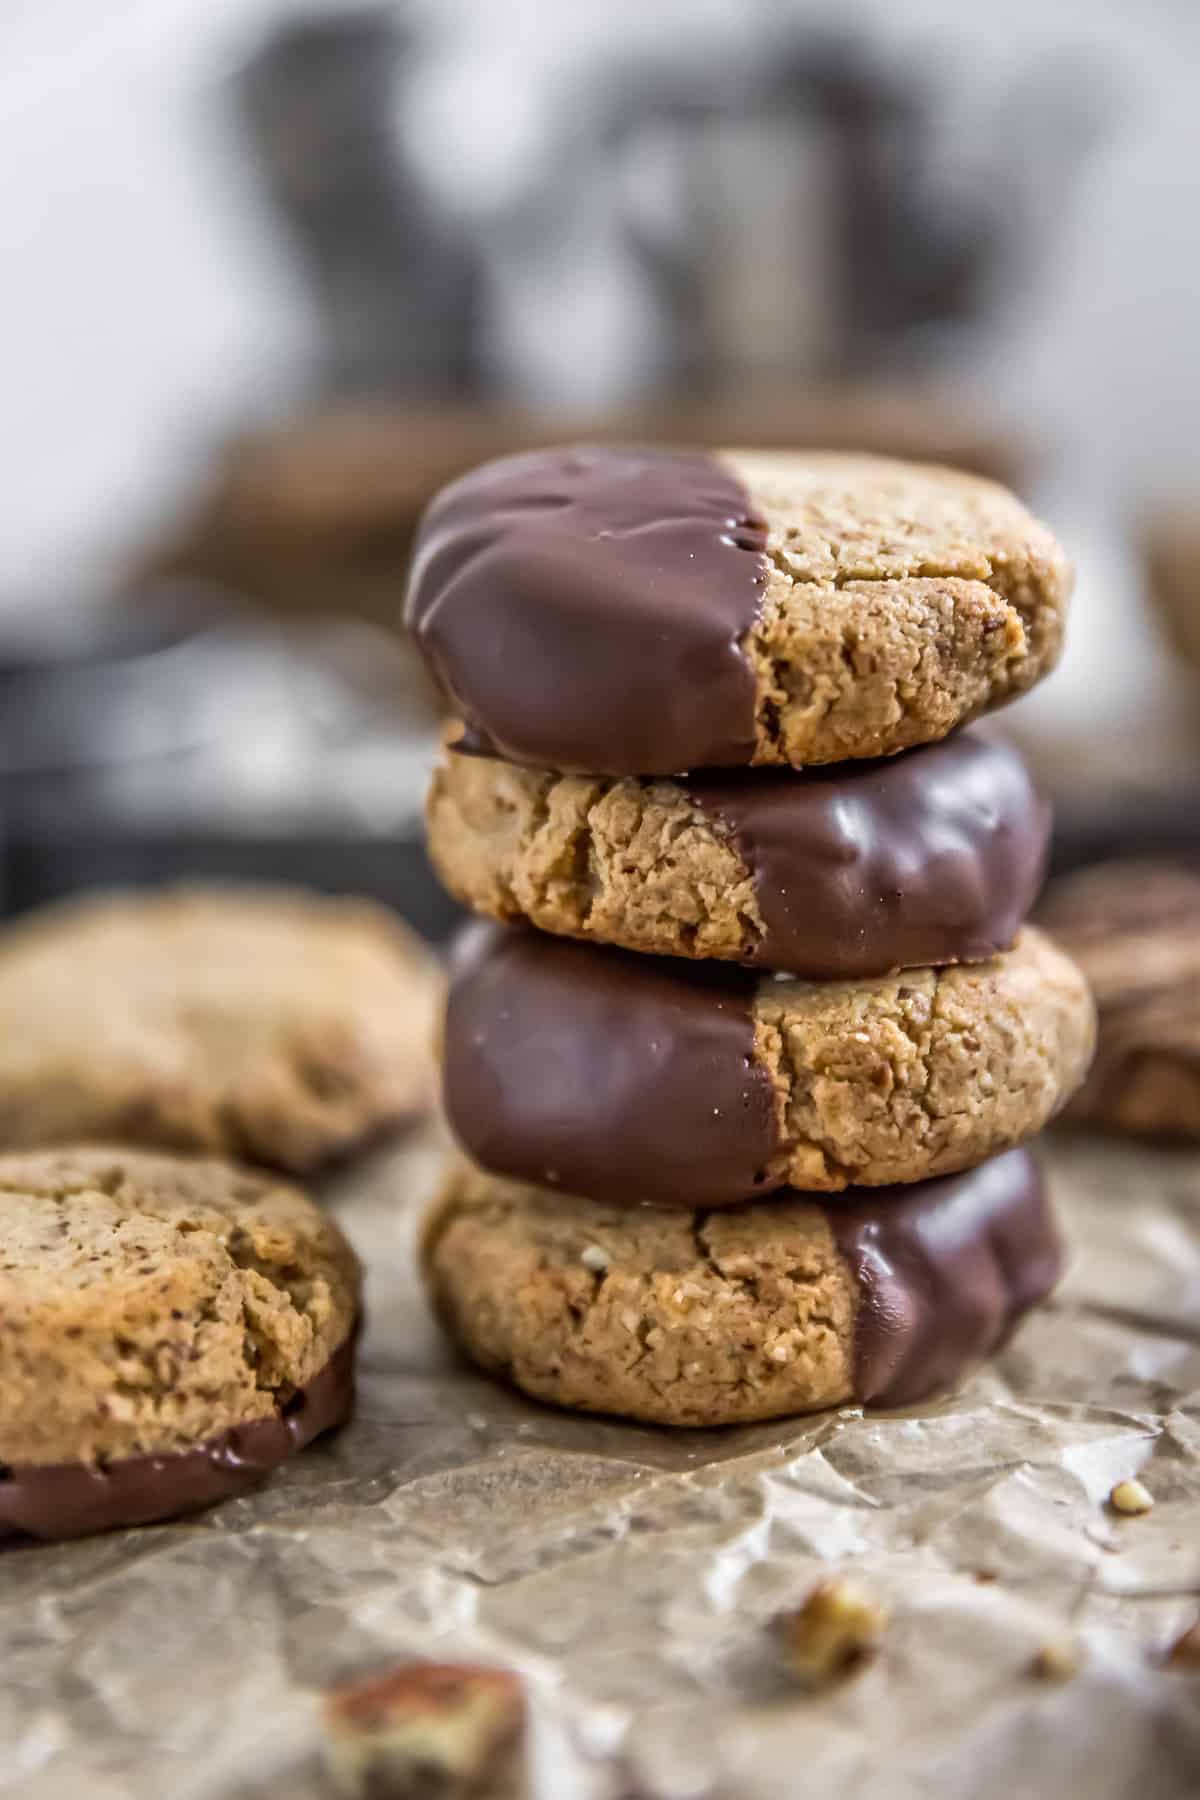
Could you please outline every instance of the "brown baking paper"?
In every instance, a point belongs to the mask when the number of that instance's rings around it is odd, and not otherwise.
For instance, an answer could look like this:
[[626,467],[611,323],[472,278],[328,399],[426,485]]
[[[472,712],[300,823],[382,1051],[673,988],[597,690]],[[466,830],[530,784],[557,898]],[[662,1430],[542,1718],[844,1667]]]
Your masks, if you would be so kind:
[[[427,1139],[339,1180],[335,1204],[371,1268],[359,1417],[339,1436],[310,1450],[260,1492],[193,1521],[52,1548],[12,1547],[0,1555],[0,1794],[104,1800],[313,1800],[328,1793],[317,1757],[320,1689],[329,1682],[410,1655],[495,1660],[521,1670],[531,1691],[535,1800],[778,1800],[782,1797],[1088,1796],[1163,1800],[1200,1793],[1200,1676],[1161,1668],[1161,1653],[1196,1616],[1200,1591],[1200,1155],[1067,1140],[1047,1152],[1074,1256],[1060,1299],[1026,1323],[1009,1351],[950,1400],[897,1415],[838,1414],[714,1433],[674,1433],[555,1414],[456,1364],[431,1323],[411,1272],[412,1224],[434,1181],[441,1148]],[[783,1674],[768,1621],[832,1569],[850,1570],[894,1609],[879,1656],[856,1677],[828,1693],[804,1694]],[[1156,1499],[1149,1515],[1119,1519],[1105,1504],[1113,1483],[1137,1473]],[[1030,1673],[1039,1648],[1067,1639],[1080,1656],[1077,1674],[1057,1683]]]

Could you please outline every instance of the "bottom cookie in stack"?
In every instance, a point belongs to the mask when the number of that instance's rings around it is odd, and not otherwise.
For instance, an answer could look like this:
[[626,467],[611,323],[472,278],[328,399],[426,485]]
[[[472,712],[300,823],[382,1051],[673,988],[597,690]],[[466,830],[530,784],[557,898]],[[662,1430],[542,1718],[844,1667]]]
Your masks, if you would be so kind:
[[464,1164],[453,1172],[427,1226],[423,1252],[426,1277],[446,1326],[476,1362],[538,1399],[557,1405],[674,1426],[720,1426],[812,1411],[848,1403],[910,1404],[951,1386],[1005,1342],[1024,1313],[1052,1290],[1062,1269],[1062,1249],[1038,1167],[1027,1151],[1017,1148],[963,1173],[908,1185],[830,1195],[781,1190],[764,1202],[706,1211],[603,1204],[502,1180]]

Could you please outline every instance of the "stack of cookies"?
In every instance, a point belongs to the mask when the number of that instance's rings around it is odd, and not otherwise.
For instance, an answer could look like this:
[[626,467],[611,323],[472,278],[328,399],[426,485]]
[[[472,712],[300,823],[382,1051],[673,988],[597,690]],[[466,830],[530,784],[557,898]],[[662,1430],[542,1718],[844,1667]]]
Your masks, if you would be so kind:
[[1058,1278],[1061,1248],[1036,1166],[1024,1147],[1081,1083],[1093,1048],[1093,1008],[1079,971],[1025,920],[1042,878],[1050,821],[1017,754],[968,721],[1029,689],[1059,654],[1071,572],[1052,536],[1006,491],[977,477],[865,458],[579,449],[531,453],[488,464],[442,492],[420,531],[408,604],[408,624],[461,718],[434,779],[428,814],[431,854],[451,892],[496,923],[471,928],[453,975],[443,1040],[448,1119],[472,1161],[455,1170],[427,1228],[426,1271],[443,1318],[474,1359],[542,1400],[663,1423],[710,1426],[856,1402],[911,1403],[944,1388],[997,1346]]

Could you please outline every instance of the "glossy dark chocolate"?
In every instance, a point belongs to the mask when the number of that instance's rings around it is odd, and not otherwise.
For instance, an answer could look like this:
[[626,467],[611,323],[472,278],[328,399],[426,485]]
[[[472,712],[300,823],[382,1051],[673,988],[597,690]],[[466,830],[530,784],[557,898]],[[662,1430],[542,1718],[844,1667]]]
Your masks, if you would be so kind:
[[762,604],[766,533],[739,481],[719,461],[700,453],[647,449],[577,448],[524,453],[486,464],[444,489],[426,511],[418,535],[404,616],[432,670],[476,734],[504,758],[565,771],[658,774],[749,763],[755,743],[755,677],[740,647]]
[[813,1196],[827,1214],[837,1244],[858,1285],[860,1296],[855,1328],[855,1397],[865,1403],[906,1406],[952,1385],[978,1361],[1000,1349],[1023,1314],[1052,1290],[1062,1271],[1063,1249],[1037,1163],[1027,1151],[1019,1148],[996,1157],[970,1171],[909,1186],[880,1187],[841,1198]]
[[256,1488],[269,1473],[324,1432],[347,1421],[353,1408],[355,1343],[352,1337],[336,1351],[327,1364],[273,1416],[243,1423],[192,1450],[117,1459],[105,1465],[78,1463],[16,1465],[0,1469],[0,1536],[26,1536],[50,1541],[164,1520],[203,1508]]
[[[476,1162],[494,1172],[602,1200],[649,1201],[694,1207],[751,1197],[771,1186],[766,1167],[778,1146],[774,1093],[769,1075],[753,1058],[752,1002],[757,980],[743,969],[714,963],[689,964],[578,944],[517,928],[483,925],[468,930],[455,961],[445,1027],[444,1098],[450,1125]],[[686,1193],[679,1190],[679,1169],[688,1169]]]
[[1037,792],[1016,749],[979,731],[963,731],[941,743],[883,760],[808,771],[765,771],[686,783],[690,798],[731,835],[751,873],[764,931],[752,959],[754,964],[815,979],[875,977],[898,969],[986,959],[1011,945],[1043,882],[1050,828],[1050,809]]

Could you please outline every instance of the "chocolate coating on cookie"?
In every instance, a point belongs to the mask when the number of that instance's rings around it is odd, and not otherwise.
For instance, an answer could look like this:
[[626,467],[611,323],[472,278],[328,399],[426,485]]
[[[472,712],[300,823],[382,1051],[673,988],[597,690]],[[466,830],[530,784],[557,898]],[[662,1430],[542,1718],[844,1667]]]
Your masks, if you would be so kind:
[[471,727],[501,756],[563,770],[656,773],[749,763],[755,748],[756,683],[741,646],[760,609],[765,575],[766,526],[753,515],[748,493],[728,467],[702,454],[649,449],[581,448],[519,454],[488,463],[444,489],[427,510],[420,529],[406,606],[406,621],[433,670]]
[[688,1167],[690,1204],[721,1204],[775,1185],[766,1172],[777,1147],[774,1095],[769,1075],[754,1059],[753,976],[720,964],[676,965],[505,928],[480,925],[467,933],[456,961],[446,1018],[444,1094],[448,1118],[459,1139],[480,1164],[496,1172],[598,1198],[678,1202],[678,1169]]
[[1026,1150],[1013,1150],[967,1172],[907,1187],[877,1188],[861,1199],[823,1202],[838,1248],[850,1267],[859,1291],[854,1344],[855,1397],[865,1403],[908,1405],[950,1385],[973,1364],[1000,1348],[1025,1312],[1052,1290],[1062,1271],[1063,1249],[1037,1164]]
[[1003,742],[969,730],[934,746],[878,762],[801,772],[766,772],[686,783],[686,792],[699,807],[729,831],[750,871],[764,929],[747,961],[815,979],[877,975],[907,967],[985,960],[1012,943],[1042,884],[1050,829],[1050,808],[1037,794],[1018,751]]
[[341,1345],[326,1364],[272,1416],[243,1422],[195,1449],[117,1459],[108,1463],[27,1464],[0,1469],[0,1537],[25,1536],[50,1541],[175,1518],[253,1490],[275,1469],[318,1436],[346,1422],[354,1408],[354,1338]]

